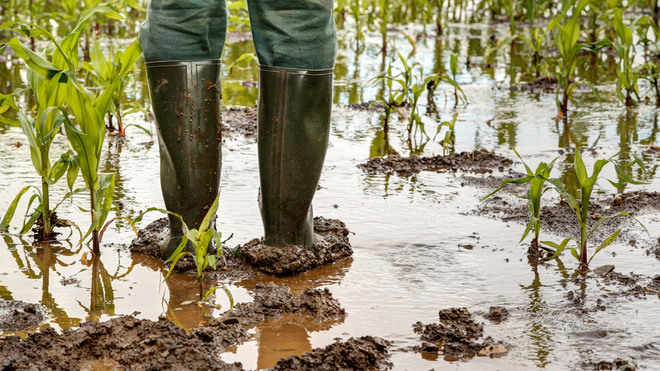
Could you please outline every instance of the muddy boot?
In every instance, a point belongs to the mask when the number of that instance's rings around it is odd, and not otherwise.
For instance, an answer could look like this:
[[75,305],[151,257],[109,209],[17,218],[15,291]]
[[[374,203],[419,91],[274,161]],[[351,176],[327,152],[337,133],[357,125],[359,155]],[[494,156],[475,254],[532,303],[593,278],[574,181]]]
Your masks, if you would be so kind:
[[330,123],[332,82],[332,69],[310,70],[265,66],[261,65],[259,70],[258,129],[258,150],[260,181],[260,207],[265,234],[264,241],[265,245],[281,247],[291,244],[311,248],[315,241],[313,226],[312,201],[320,178],[328,143]]
[[[199,228],[206,213],[218,194],[221,168],[221,117],[220,113],[221,91],[220,75],[221,67],[219,60],[201,60],[199,61],[163,61],[146,63],[149,87],[158,135],[161,167],[160,172],[161,188],[167,210],[181,215],[189,228]],[[179,244],[183,234],[181,220],[169,214],[170,234],[161,247],[162,257],[168,258]],[[189,249],[193,248],[189,242]]]

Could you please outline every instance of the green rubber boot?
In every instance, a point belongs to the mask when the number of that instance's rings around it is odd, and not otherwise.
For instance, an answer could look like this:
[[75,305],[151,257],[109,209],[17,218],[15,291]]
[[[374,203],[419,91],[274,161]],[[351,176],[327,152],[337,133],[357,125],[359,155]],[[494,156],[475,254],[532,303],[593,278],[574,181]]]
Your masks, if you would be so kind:
[[260,181],[260,207],[264,229],[264,244],[271,246],[281,247],[292,244],[310,248],[315,242],[313,226],[312,202],[320,177],[328,144],[332,97],[332,69],[312,70],[265,66],[261,65],[259,70],[258,129],[258,150]]
[[[161,166],[160,171],[161,188],[167,210],[179,214],[190,228],[198,228],[206,213],[218,194],[221,169],[221,116],[220,112],[221,94],[221,65],[219,60],[201,60],[199,61],[169,61],[147,62],[147,75],[153,110],[158,134]],[[183,234],[181,221],[177,218],[169,214],[170,234],[161,247],[161,254],[166,258],[170,256],[180,243]]]

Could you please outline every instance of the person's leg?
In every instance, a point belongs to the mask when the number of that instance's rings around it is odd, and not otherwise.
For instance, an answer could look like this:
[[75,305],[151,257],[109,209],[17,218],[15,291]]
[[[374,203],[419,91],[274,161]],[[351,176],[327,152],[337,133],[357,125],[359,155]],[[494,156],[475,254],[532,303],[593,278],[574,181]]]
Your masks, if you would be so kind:
[[248,5],[255,47],[259,60],[258,140],[260,182],[260,206],[264,230],[264,241],[267,245],[280,247],[290,244],[311,247],[314,243],[312,202],[322,170],[329,137],[332,91],[332,75],[336,51],[336,40],[333,16],[333,0],[249,0]]
[[146,62],[180,60],[217,60],[221,58],[225,40],[227,20],[225,0],[151,0],[148,6],[146,19],[141,28],[139,39],[141,44]]
[[[218,195],[221,166],[221,131],[220,127],[221,81],[220,57],[222,52],[226,29],[226,13],[224,0],[152,0],[148,8],[147,19],[141,31],[140,38],[145,56],[150,93],[159,141],[161,167],[160,171],[161,187],[167,210],[179,214],[190,228],[198,228],[208,209]],[[181,221],[169,214],[170,234],[161,247],[163,257],[169,257],[179,244],[183,235]]]

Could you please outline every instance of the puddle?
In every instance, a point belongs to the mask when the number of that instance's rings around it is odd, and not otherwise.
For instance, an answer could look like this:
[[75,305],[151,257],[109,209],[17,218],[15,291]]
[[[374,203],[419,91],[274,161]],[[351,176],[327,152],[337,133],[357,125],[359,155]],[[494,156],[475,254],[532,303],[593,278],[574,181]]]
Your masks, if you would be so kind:
[[[620,295],[621,286],[607,284],[593,274],[583,279],[571,278],[578,265],[567,253],[560,262],[550,262],[532,269],[525,256],[526,246],[517,244],[525,225],[470,214],[489,191],[462,182],[461,174],[422,172],[409,177],[365,174],[355,166],[366,161],[382,141],[377,111],[347,109],[346,104],[372,100],[380,88],[367,82],[382,69],[373,59],[379,44],[376,35],[368,35],[366,49],[359,58],[343,42],[335,78],[333,129],[325,167],[314,203],[314,214],[346,222],[354,256],[314,271],[282,279],[260,274],[249,280],[209,282],[227,287],[236,303],[252,301],[250,293],[262,281],[286,284],[296,296],[308,288],[328,288],[346,311],[346,319],[326,325],[293,316],[270,319],[251,328],[249,340],[221,355],[226,362],[240,362],[249,369],[273,367],[278,359],[332,344],[334,340],[371,335],[393,341],[390,360],[396,369],[515,369],[535,367],[554,369],[580,368],[584,363],[634,358],[638,366],[651,368],[660,361],[660,335],[652,326],[657,315],[658,295]],[[573,161],[566,149],[576,144],[594,149],[583,156],[588,165],[621,151],[638,153],[648,166],[647,184],[624,189],[660,191],[657,153],[644,151],[657,140],[658,110],[645,104],[629,114],[617,103],[597,104],[586,91],[576,93],[581,106],[571,111],[568,128],[552,119],[556,114],[554,96],[509,90],[507,83],[533,80],[523,59],[507,67],[508,58],[501,52],[492,58],[493,68],[478,67],[493,32],[505,32],[503,27],[493,28],[480,25],[451,25],[444,39],[423,38],[417,42],[416,58],[427,70],[448,63],[449,53],[456,51],[463,62],[469,52],[475,65],[469,70],[461,63],[458,77],[470,104],[456,107],[439,92],[436,98],[439,115],[425,117],[429,129],[457,112],[456,152],[484,149],[513,160],[515,147],[530,165],[559,156],[554,174],[575,187],[575,175],[567,170]],[[129,243],[135,234],[120,221],[105,233],[101,259],[88,265],[82,262],[87,248],[65,240],[67,230],[58,242],[33,245],[30,239],[7,234],[0,242],[0,298],[43,305],[48,319],[33,331],[49,326],[61,331],[88,320],[103,321],[124,314],[156,321],[161,314],[187,330],[206,323],[231,307],[223,291],[215,291],[210,304],[200,304],[194,277],[174,273],[165,283],[160,261],[117,247]],[[257,196],[259,183],[255,140],[234,134],[224,142],[218,226],[232,247],[262,235]],[[116,172],[115,196],[126,216],[134,216],[149,207],[164,207],[159,188],[158,150],[154,138],[130,127],[126,139],[108,138],[101,170]],[[484,335],[515,345],[501,358],[480,357],[455,362],[409,350],[422,343],[412,324],[437,322],[439,309],[465,306],[484,326]],[[14,195],[26,184],[38,184],[24,136],[17,127],[0,127],[0,210],[5,211]],[[638,235],[635,246],[618,241],[595,257],[594,267],[613,263],[620,274],[657,275],[658,260],[646,251],[658,246],[659,217],[645,213],[639,216],[652,236]],[[240,74],[223,81],[225,103],[252,106],[256,99],[256,87],[242,88]],[[57,214],[75,222],[84,230],[90,222],[78,207],[89,204],[83,195],[61,205]],[[396,121],[392,144],[402,156],[415,151],[399,135],[405,124]],[[507,320],[497,324],[483,318],[491,306],[502,306],[510,313]],[[602,180],[593,197],[610,198],[618,191]],[[411,52],[410,44],[399,34],[392,36],[404,56]],[[146,99],[143,80],[138,80],[130,99]],[[442,154],[442,146],[430,141],[421,152],[426,155]],[[12,74],[12,85],[23,80],[2,62],[0,72]],[[598,82],[611,91],[613,76],[604,73]],[[62,135],[54,142],[52,154],[66,149]],[[124,121],[145,124],[142,114],[131,114]],[[65,185],[54,187],[52,200],[63,197]],[[246,46],[237,41],[227,53],[234,56]],[[162,216],[154,213],[145,218],[142,227]],[[616,181],[616,173],[609,167],[602,175]],[[113,367],[104,359],[89,369]],[[595,73],[582,65],[577,68],[585,75]],[[597,65],[606,70],[608,56]],[[19,217],[12,224],[12,234],[20,224]],[[19,207],[21,217],[27,201],[23,201]],[[561,236],[549,234],[548,239],[559,240]],[[143,76],[144,70],[138,67],[136,76]],[[524,170],[517,161],[512,168]]]

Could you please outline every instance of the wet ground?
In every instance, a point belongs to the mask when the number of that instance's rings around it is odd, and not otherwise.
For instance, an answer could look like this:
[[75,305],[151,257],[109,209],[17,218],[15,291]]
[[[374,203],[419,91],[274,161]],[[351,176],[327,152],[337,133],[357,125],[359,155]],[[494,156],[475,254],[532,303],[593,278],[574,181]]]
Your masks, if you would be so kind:
[[[394,369],[464,369],[590,368],[633,362],[637,367],[651,369],[660,362],[660,334],[655,325],[658,303],[658,233],[660,221],[647,196],[635,198],[635,191],[659,192],[658,154],[653,148],[658,130],[658,109],[645,104],[629,112],[615,101],[609,57],[605,56],[594,67],[591,60],[580,61],[579,73],[589,80],[598,75],[597,87],[609,101],[599,105],[586,90],[575,93],[579,108],[571,107],[567,125],[556,121],[555,97],[538,89],[512,91],[509,86],[536,79],[522,48],[511,56],[503,51],[482,59],[493,33],[505,34],[504,26],[452,24],[444,38],[419,37],[414,56],[427,70],[445,68],[453,51],[463,63],[471,55],[471,67],[461,63],[458,77],[470,104],[454,107],[452,89],[443,86],[436,93],[436,109],[423,117],[432,135],[438,122],[450,119],[457,112],[456,151],[468,153],[482,149],[514,161],[514,147],[530,166],[559,156],[554,174],[575,190],[575,174],[569,171],[575,144],[584,147],[587,166],[622,151],[626,157],[632,150],[644,159],[649,172],[630,174],[647,183],[616,190],[603,179],[593,194],[599,207],[616,209],[628,204],[651,235],[629,223],[622,238],[595,257],[593,267],[615,266],[582,275],[569,253],[555,261],[530,266],[524,243],[517,245],[524,228],[524,203],[517,199],[499,213],[479,212],[489,205],[478,202],[506,176],[524,171],[519,161],[482,174],[456,169],[396,175],[366,173],[356,167],[384,148],[378,109],[362,103],[371,101],[380,87],[368,81],[380,71],[379,35],[368,35],[367,47],[359,57],[342,37],[335,79],[333,126],[326,164],[314,205],[315,215],[344,221],[354,254],[347,259],[304,273],[281,278],[258,272],[245,276],[209,275],[204,284],[225,286],[238,305],[253,302],[255,291],[264,281],[287,285],[294,296],[303,295],[308,288],[327,289],[345,311],[345,317],[323,322],[290,313],[258,321],[248,328],[243,342],[223,345],[225,351],[214,360],[230,364],[239,361],[246,370],[323,362],[332,358],[322,353],[302,354],[343,341],[347,349],[369,349],[380,355],[388,342],[389,359],[375,358],[381,368],[389,361]],[[56,338],[56,333],[88,320],[117,321],[149,330],[160,327],[189,341],[193,335],[207,330],[178,331],[161,316],[186,329],[212,325],[231,308],[227,293],[218,289],[208,303],[200,303],[194,276],[175,273],[165,282],[161,260],[124,249],[136,235],[122,222],[106,231],[101,259],[91,261],[64,228],[58,242],[33,245],[31,238],[5,234],[0,245],[0,298],[37,304],[44,309],[45,320],[31,331],[53,327],[42,336]],[[257,200],[258,176],[256,145],[252,134],[253,109],[239,109],[224,116],[242,124],[244,129],[228,129],[223,150],[223,170],[218,226],[231,248],[262,236]],[[163,207],[159,188],[157,139],[130,127],[126,139],[108,138],[101,168],[116,173],[116,195],[124,214],[132,217],[152,206]],[[476,342],[492,337],[491,356],[445,358],[438,343],[438,351],[414,351],[425,346],[414,324],[440,324],[439,310],[464,307],[484,333]],[[29,160],[29,149],[20,129],[0,128],[0,210],[4,213],[14,195],[26,184],[39,184]],[[406,122],[393,117],[392,147],[402,156],[413,154],[430,157],[443,153],[436,140],[411,149],[401,135]],[[256,89],[238,75],[224,79],[224,102],[254,107]],[[87,228],[87,214],[78,210],[89,202],[82,196],[60,206],[57,214]],[[401,32],[421,32],[421,26],[391,33],[398,50],[406,56],[413,49]],[[562,240],[567,223],[543,231],[548,240]],[[131,100],[146,96],[143,84],[134,85]],[[493,306],[505,308],[508,318],[497,321]],[[107,326],[86,324],[82,331],[106,331]],[[559,204],[556,196],[549,192],[545,206],[552,208]],[[125,121],[144,124],[143,114],[132,114]],[[53,155],[66,148],[60,136],[54,144]],[[608,167],[601,175],[616,181],[618,175]],[[53,200],[64,196],[65,185],[54,189]],[[3,334],[25,336],[25,331],[7,329]],[[142,227],[162,216],[155,213],[146,218]],[[236,56],[239,41],[226,53]],[[10,231],[14,234],[21,220],[15,220]],[[506,355],[500,356],[498,344],[507,348]],[[16,337],[3,343],[18,346]],[[612,207],[618,193],[623,202]],[[113,364],[94,365],[111,369]]]

